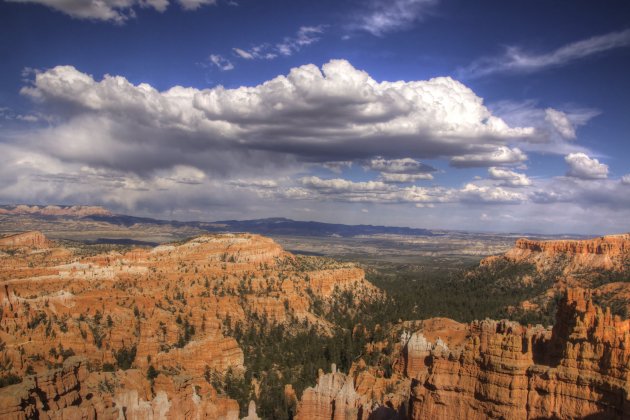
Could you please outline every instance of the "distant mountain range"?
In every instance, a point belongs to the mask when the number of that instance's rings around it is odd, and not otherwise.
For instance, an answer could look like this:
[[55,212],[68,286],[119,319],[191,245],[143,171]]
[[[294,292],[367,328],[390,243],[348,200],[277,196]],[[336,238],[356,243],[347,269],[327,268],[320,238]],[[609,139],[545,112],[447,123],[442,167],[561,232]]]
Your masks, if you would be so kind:
[[36,217],[49,220],[60,219],[77,219],[108,223],[114,225],[129,227],[136,225],[151,226],[171,226],[177,228],[192,228],[210,232],[247,232],[265,235],[276,235],[322,237],[336,236],[341,237],[354,237],[364,235],[377,235],[381,234],[419,236],[432,236],[439,235],[427,229],[403,227],[364,225],[350,225],[326,223],[310,221],[297,221],[285,218],[273,218],[246,220],[231,220],[211,222],[189,221],[171,221],[142,217],[114,214],[102,207],[94,206],[72,206],[2,205],[0,209],[0,215]]
[[265,235],[281,235],[319,237],[335,236],[344,237],[352,237],[364,235],[390,234],[395,235],[424,236],[435,236],[431,230],[417,228],[363,225],[352,225],[336,224],[308,221],[297,221],[285,218],[273,218],[246,220],[233,220],[210,222],[201,222],[193,221],[187,222],[162,220],[122,215],[92,215],[83,217],[90,220],[107,222],[113,224],[128,226],[139,224],[147,224],[170,225],[177,227],[191,227],[201,229],[210,232],[247,232]]

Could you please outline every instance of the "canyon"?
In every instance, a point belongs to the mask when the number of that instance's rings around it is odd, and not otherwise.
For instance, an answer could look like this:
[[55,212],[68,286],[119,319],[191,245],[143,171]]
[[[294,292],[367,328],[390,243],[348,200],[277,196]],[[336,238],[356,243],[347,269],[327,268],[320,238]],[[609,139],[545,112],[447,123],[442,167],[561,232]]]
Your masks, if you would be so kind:
[[480,267],[491,271],[499,267],[532,267],[531,271],[513,279],[515,283],[532,286],[538,284],[542,289],[538,295],[521,302],[520,308],[526,311],[531,310],[536,311],[543,307],[570,287],[592,288],[595,299],[601,303],[613,307],[617,313],[630,314],[630,282],[630,233],[606,236],[585,240],[561,240],[539,241],[522,238],[516,241],[515,246],[502,255],[487,257],[480,262]]
[[[516,241],[515,247],[503,255],[488,257],[479,264],[481,268],[527,264],[537,271],[558,273],[551,287],[557,295],[554,326],[520,324],[514,321],[486,319],[463,323],[440,316],[421,320],[408,319],[382,325],[360,321],[379,302],[391,305],[382,291],[367,281],[365,271],[355,264],[288,253],[272,239],[252,234],[208,234],[152,247],[90,245],[49,239],[39,231],[0,236],[0,418],[173,418],[250,419],[269,418],[269,401],[277,401],[294,419],[351,420],[486,418],[624,419],[630,415],[630,321],[602,304],[617,299],[628,304],[626,282],[616,281],[593,286],[592,277],[605,272],[626,273],[629,234],[584,241]],[[338,345],[356,347],[355,353],[341,353],[346,369],[333,364],[307,375],[312,366],[283,366],[289,359],[266,364],[255,336],[273,335],[265,343],[288,339],[296,345],[316,346],[313,353],[334,352]],[[277,400],[265,400],[265,392],[282,389]],[[304,389],[289,378],[308,381]],[[284,349],[282,354],[294,360],[291,349]],[[339,331],[350,326],[349,334],[340,336]]]
[[333,326],[310,310],[314,299],[325,302],[342,290],[353,290],[358,299],[373,299],[381,293],[364,279],[363,271],[354,265],[287,253],[271,239],[249,234],[208,235],[152,248],[138,248],[100,253],[86,248],[65,246],[46,239],[39,231],[0,237],[0,374],[5,385],[24,378],[22,382],[0,388],[1,416],[5,418],[45,417],[49,413],[65,418],[80,412],[82,416],[115,417],[124,412],[127,418],[146,418],[147,412],[158,417],[195,418],[201,413],[212,418],[239,418],[239,405],[225,395],[218,395],[208,378],[244,370],[244,354],[237,341],[226,332],[239,323],[257,325],[252,319],[294,328],[298,325],[316,326],[325,334]]
[[442,319],[426,320],[427,326],[414,332],[405,331],[396,345],[396,372],[376,388],[388,390],[389,395],[376,395],[374,387],[362,387],[367,372],[353,368],[348,375],[336,372],[334,365],[331,373],[320,373],[317,385],[305,391],[298,409],[297,419],[454,419],[535,419],[552,418],[625,419],[630,415],[630,321],[616,316],[594,304],[590,292],[583,289],[569,289],[559,305],[554,327],[526,326],[510,321],[482,320],[465,325]]

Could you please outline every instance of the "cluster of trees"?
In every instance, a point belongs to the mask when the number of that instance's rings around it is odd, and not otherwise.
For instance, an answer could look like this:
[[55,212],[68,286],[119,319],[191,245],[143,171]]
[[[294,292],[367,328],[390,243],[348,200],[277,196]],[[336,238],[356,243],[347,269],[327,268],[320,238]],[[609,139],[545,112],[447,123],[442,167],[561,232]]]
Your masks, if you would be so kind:
[[[398,319],[425,319],[433,317],[446,317],[462,322],[469,322],[477,319],[492,318],[496,319],[508,318],[524,323],[552,324],[555,312],[555,301],[537,313],[518,311],[509,312],[506,308],[516,306],[524,300],[539,296],[553,284],[554,278],[553,274],[539,274],[532,264],[516,264],[505,261],[499,261],[495,265],[475,267],[471,269],[447,267],[423,267],[407,265],[388,265],[368,270],[367,279],[386,292],[390,300],[391,307],[387,318],[391,321]],[[530,279],[526,282],[522,281],[525,277]]]
[[[288,400],[284,394],[284,384],[291,384],[297,396],[301,396],[304,389],[316,383],[319,370],[330,372],[331,364],[335,363],[340,371],[348,372],[353,362],[362,357],[367,341],[382,339],[382,329],[376,327],[387,312],[386,301],[361,302],[355,299],[351,290],[337,293],[322,313],[323,317],[335,326],[331,334],[325,332],[319,327],[294,318],[290,325],[270,323],[263,317],[252,318],[246,323],[237,322],[233,325],[227,325],[228,333],[236,338],[244,352],[246,371],[242,376],[229,371],[224,377],[207,371],[206,379],[220,391],[239,401],[243,416],[250,400],[255,399],[259,416],[266,419],[291,419],[296,410],[295,401]],[[249,385],[254,381],[258,383],[260,390],[258,399],[255,398]],[[356,328],[358,324],[364,328]]]
[[[515,312],[507,313],[506,308],[538,295],[548,288],[554,280],[549,277],[540,277],[532,265],[499,263],[493,266],[470,269],[447,267],[424,267],[405,265],[390,265],[368,270],[367,279],[387,293],[385,297],[371,301],[357,300],[351,290],[338,291],[333,298],[325,303],[311,293],[312,311],[335,326],[331,334],[325,333],[318,326],[296,319],[289,325],[269,323],[265,317],[252,317],[245,323],[228,321],[227,332],[236,338],[245,353],[246,372],[242,376],[231,372],[224,376],[213,374],[206,378],[220,391],[239,401],[244,416],[249,399],[255,399],[250,386],[254,380],[260,387],[259,396],[256,400],[259,416],[270,419],[290,419],[295,412],[294,402],[287,400],[284,394],[284,384],[291,384],[299,398],[305,388],[316,383],[319,370],[329,371],[334,362],[340,371],[348,372],[353,362],[361,358],[373,366],[378,366],[385,376],[391,375],[392,343],[380,354],[365,354],[366,343],[384,341],[392,326],[401,320],[424,319],[437,316],[447,317],[463,322],[486,318],[510,318],[531,323],[550,322],[555,311],[554,301],[546,310],[536,314]],[[526,275],[534,280],[527,282],[521,281]]]

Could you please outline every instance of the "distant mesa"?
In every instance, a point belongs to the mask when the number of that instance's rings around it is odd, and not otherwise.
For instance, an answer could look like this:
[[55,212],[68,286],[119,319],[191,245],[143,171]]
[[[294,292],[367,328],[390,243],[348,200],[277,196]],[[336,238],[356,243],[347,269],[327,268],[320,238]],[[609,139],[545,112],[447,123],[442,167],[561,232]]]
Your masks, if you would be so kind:
[[50,205],[46,206],[30,205],[17,205],[15,206],[0,206],[0,215],[4,214],[13,215],[25,215],[60,216],[70,216],[79,217],[94,216],[98,215],[103,216],[112,216],[113,214],[108,210],[99,206],[85,206],[81,205],[69,206],[62,206]]
[[[558,264],[562,263],[565,274],[587,269],[594,270],[598,269],[620,271],[626,269],[630,256],[630,233],[605,236],[584,240],[562,240],[540,241],[526,239],[522,238],[517,240],[514,247],[502,257],[516,263],[524,262],[533,263],[539,268],[549,265],[551,260],[557,261]],[[481,263],[492,263],[498,257],[489,257]]]
[[526,250],[537,252],[543,252],[548,254],[563,253],[576,255],[577,254],[621,255],[630,253],[630,233],[625,234],[609,235],[587,240],[566,240],[536,241],[525,239],[521,239],[517,240],[515,246],[517,249]]

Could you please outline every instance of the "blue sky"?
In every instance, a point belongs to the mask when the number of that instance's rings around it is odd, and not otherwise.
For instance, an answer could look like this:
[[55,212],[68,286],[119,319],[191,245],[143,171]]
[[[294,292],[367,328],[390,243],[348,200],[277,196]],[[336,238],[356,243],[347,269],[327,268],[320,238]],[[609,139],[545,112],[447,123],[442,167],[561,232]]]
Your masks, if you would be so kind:
[[0,3],[0,203],[101,204],[121,213],[202,220],[283,216],[297,219],[477,230],[599,234],[627,231],[630,218],[630,104],[630,6],[625,1],[452,1],[448,0],[330,1],[85,0],[19,0]]

